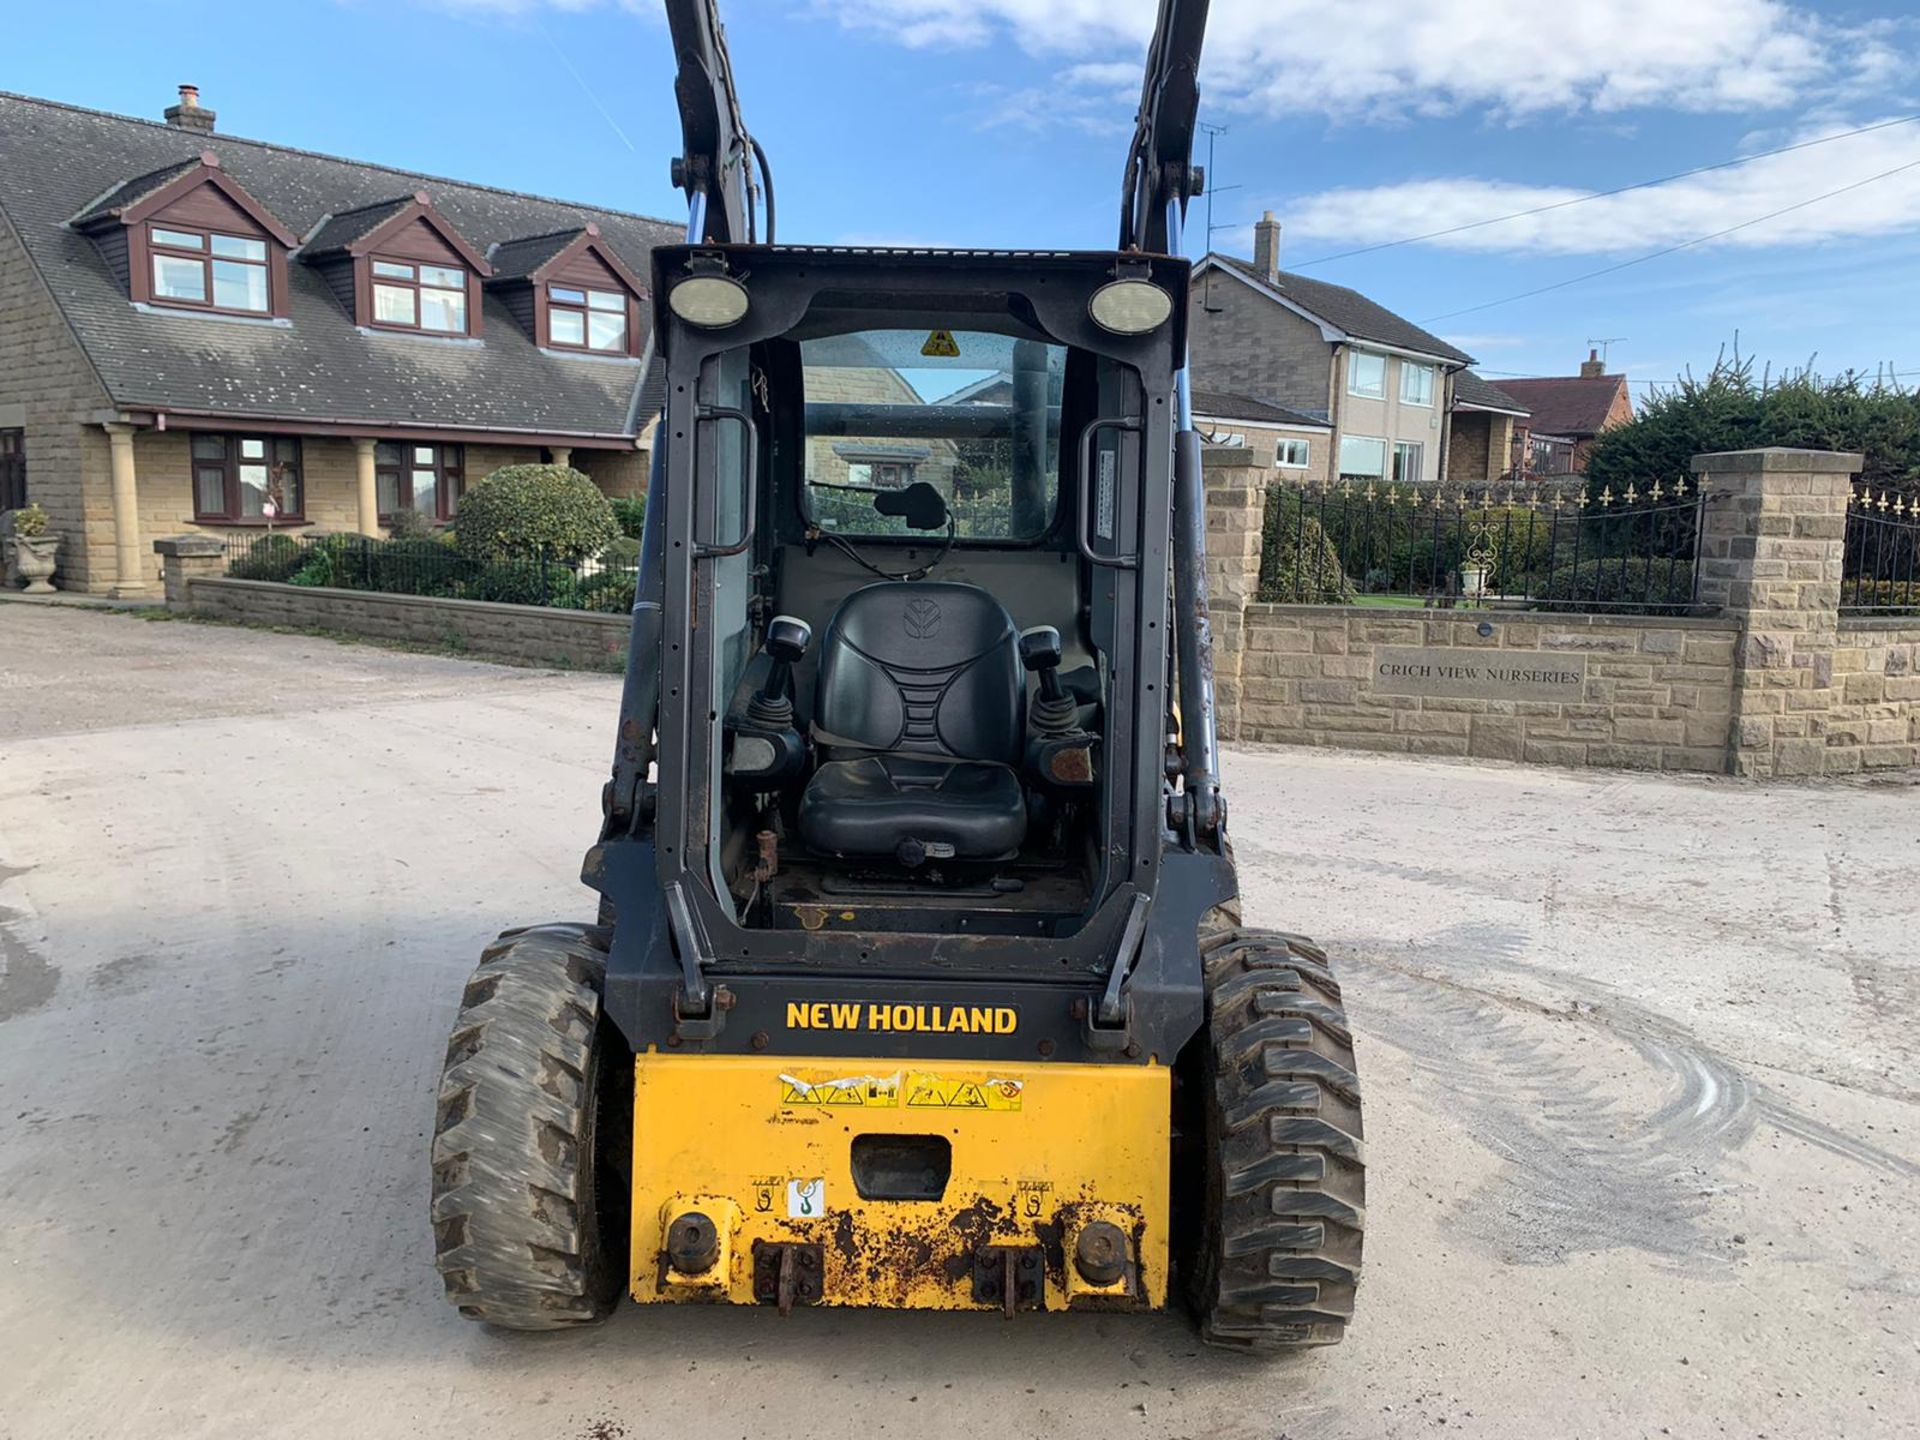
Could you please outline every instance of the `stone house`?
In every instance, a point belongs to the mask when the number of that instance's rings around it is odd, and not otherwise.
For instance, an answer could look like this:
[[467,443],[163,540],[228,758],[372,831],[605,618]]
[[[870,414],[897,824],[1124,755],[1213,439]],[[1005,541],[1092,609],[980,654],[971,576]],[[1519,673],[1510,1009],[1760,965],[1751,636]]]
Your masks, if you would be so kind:
[[159,123],[0,93],[0,503],[40,502],[62,539],[61,584],[70,590],[131,596],[157,594],[160,569],[152,539],[193,530],[240,537],[274,529],[379,532],[402,510],[448,519],[466,484],[507,463],[570,463],[615,495],[644,489],[647,432],[663,388],[649,361],[646,276],[652,247],[681,239],[680,227],[662,221],[220,135],[190,86]]
[[1190,292],[1189,343],[1192,383],[1197,391],[1242,396],[1290,411],[1326,428],[1327,474],[1336,478],[1433,483],[1448,473],[1448,418],[1453,404],[1456,375],[1472,362],[1472,357],[1352,289],[1279,269],[1281,227],[1269,212],[1255,228],[1255,255],[1251,261],[1210,252],[1195,267]]
[[1596,350],[1592,350],[1576,376],[1502,380],[1499,388],[1529,411],[1528,422],[1519,430],[1521,450],[1527,469],[1541,475],[1583,473],[1593,440],[1602,431],[1634,419],[1627,377],[1608,373]]
[[1450,415],[1445,480],[1458,485],[1488,484],[1513,476],[1516,462],[1516,435],[1525,433],[1530,413],[1517,399],[1471,370],[1461,370],[1456,377]]

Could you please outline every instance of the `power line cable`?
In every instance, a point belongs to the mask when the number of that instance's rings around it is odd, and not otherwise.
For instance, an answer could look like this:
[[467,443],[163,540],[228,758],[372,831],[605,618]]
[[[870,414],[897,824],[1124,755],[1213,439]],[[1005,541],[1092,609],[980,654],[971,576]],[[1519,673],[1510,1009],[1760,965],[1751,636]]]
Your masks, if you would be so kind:
[[1631,259],[1516,294],[1424,318],[1419,323],[1424,325],[1505,305],[1605,276],[1706,243],[1850,192],[1920,166],[1920,158],[1879,173],[1711,233],[1665,247]]
[[1873,132],[1920,121],[1920,114],[1912,114],[1817,138],[1610,189],[1581,195],[1518,211],[1325,255],[1295,264],[1290,268],[1302,270],[1357,256],[1428,241],[1662,185],[1703,174],[1715,172]]

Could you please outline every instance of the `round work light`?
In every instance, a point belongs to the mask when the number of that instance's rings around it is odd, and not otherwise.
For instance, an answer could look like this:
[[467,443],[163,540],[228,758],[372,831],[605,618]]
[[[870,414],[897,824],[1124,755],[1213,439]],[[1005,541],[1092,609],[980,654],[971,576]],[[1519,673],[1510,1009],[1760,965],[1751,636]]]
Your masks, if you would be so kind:
[[1172,312],[1172,298],[1164,289],[1145,280],[1123,280],[1107,284],[1095,292],[1089,303],[1090,317],[1104,329],[1116,334],[1137,335],[1152,331],[1166,321]]
[[684,280],[672,288],[667,298],[670,310],[689,325],[707,329],[726,328],[739,322],[747,313],[750,303],[748,291],[736,281],[722,276],[704,275]]

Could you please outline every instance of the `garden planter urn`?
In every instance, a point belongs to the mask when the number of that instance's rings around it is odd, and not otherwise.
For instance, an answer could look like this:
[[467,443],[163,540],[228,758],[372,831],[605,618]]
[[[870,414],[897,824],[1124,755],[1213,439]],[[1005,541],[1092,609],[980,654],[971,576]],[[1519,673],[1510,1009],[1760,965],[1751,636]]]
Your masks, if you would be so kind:
[[55,588],[50,582],[56,571],[60,536],[25,536],[15,535],[12,539],[12,569],[14,574],[25,580],[27,593],[43,594],[53,593]]

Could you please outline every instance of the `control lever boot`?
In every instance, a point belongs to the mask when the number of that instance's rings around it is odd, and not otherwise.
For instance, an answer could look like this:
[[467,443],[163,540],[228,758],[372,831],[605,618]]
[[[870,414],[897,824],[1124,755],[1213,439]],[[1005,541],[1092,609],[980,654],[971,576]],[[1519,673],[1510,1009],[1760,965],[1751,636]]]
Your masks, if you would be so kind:
[[1037,677],[1038,689],[1029,710],[1029,729],[1036,736],[1060,736],[1073,733],[1077,728],[1077,702],[1063,690],[1058,673],[1063,654],[1062,640],[1057,628],[1042,625],[1029,628],[1019,635],[1018,650],[1023,666]]
[[811,628],[805,621],[789,615],[777,615],[769,623],[763,645],[770,662],[764,686],[748,702],[748,717],[755,724],[771,728],[789,727],[793,724],[792,667],[803,658],[811,639]]

